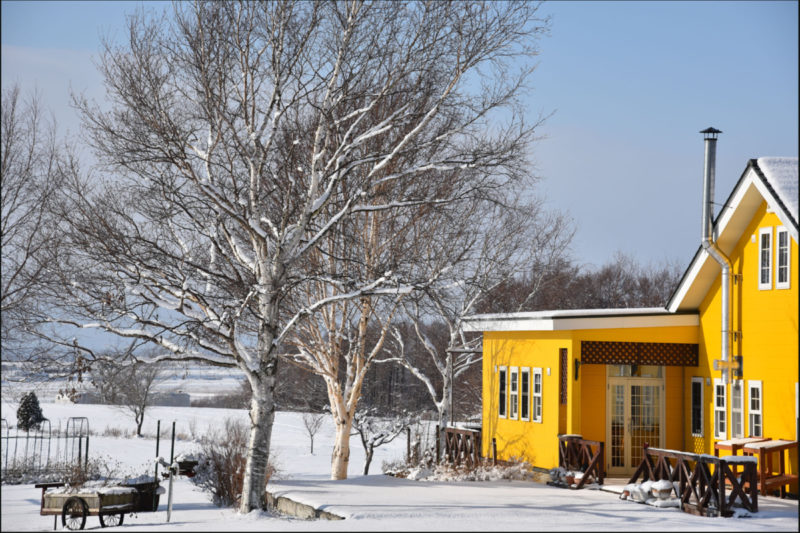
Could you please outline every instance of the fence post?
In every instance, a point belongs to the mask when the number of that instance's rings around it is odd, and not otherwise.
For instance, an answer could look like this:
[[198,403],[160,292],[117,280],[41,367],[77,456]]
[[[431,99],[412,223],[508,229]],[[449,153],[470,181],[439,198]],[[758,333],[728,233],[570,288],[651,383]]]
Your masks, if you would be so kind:
[[496,438],[492,438],[492,452],[493,466],[497,466],[497,453]]
[[440,428],[438,424],[435,427],[435,435],[436,443],[435,447],[436,451],[436,463],[438,464],[440,463],[441,451]]
[[407,447],[406,462],[408,463],[410,462],[411,454],[411,428],[407,426],[406,430],[407,436]]
[[167,508],[167,522],[169,522],[171,518],[172,507],[173,487],[173,481],[175,473],[176,473],[173,468],[174,456],[175,428],[176,421],[173,421],[172,428],[172,440],[170,456],[170,460],[169,473],[170,471],[169,482],[168,507]]
[[718,505],[720,516],[725,516],[728,507],[726,499],[725,489],[726,487],[725,482],[724,469],[727,462],[723,459],[718,459],[714,461],[715,465],[715,473],[717,478],[718,488],[718,498],[719,500]]

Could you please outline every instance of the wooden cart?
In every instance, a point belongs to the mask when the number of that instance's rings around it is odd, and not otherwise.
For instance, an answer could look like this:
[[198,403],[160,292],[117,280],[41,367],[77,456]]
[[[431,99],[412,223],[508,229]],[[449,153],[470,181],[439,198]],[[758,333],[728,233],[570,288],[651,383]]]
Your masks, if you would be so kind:
[[54,530],[58,515],[61,516],[62,525],[70,530],[84,529],[87,516],[98,516],[101,527],[121,525],[125,514],[136,512],[155,512],[158,508],[160,489],[158,481],[93,488],[79,489],[72,491],[58,491],[57,487],[63,487],[65,483],[41,483],[34,486],[42,489],[41,515],[54,515]]

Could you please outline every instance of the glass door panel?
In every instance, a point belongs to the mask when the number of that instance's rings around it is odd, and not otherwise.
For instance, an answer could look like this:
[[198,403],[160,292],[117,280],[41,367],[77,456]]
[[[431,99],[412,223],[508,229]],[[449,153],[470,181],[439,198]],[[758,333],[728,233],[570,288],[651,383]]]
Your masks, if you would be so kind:
[[625,464],[625,389],[624,385],[615,384],[610,387],[612,401],[610,451],[610,466],[613,468],[623,468]]
[[663,422],[662,409],[662,380],[657,379],[618,377],[609,377],[608,416],[609,425],[607,430],[608,454],[607,460],[609,475],[631,475],[641,462],[644,443],[654,447],[661,447]]
[[660,385],[648,385],[630,384],[630,425],[631,461],[629,466],[634,469],[638,467],[643,457],[643,446],[646,442],[650,446],[656,447],[660,446],[661,427],[660,414]]

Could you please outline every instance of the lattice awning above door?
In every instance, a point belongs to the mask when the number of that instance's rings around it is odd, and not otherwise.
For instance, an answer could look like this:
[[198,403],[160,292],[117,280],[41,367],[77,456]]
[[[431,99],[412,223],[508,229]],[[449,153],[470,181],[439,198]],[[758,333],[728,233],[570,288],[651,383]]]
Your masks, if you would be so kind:
[[688,343],[663,343],[629,342],[581,341],[581,364],[609,364],[675,366],[697,366],[699,359],[699,345]]

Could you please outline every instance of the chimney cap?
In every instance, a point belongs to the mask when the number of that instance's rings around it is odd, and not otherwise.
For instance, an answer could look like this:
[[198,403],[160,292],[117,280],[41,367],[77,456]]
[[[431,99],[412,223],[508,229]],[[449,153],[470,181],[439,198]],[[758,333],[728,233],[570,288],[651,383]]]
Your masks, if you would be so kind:
[[713,127],[709,127],[706,129],[699,132],[703,134],[704,134],[704,139],[716,139],[718,134],[723,132]]

